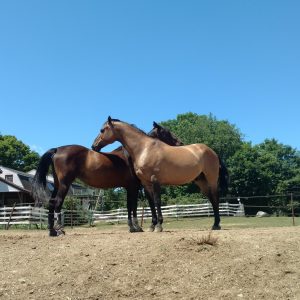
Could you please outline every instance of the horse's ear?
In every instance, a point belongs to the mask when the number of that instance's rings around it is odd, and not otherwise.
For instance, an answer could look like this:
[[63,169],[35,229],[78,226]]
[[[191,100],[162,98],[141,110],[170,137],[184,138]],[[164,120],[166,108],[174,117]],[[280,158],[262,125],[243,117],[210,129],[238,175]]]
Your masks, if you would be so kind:
[[113,128],[112,119],[109,115],[108,120],[108,125],[112,128]]
[[159,124],[157,124],[154,120],[153,123],[153,127],[159,129],[161,128]]

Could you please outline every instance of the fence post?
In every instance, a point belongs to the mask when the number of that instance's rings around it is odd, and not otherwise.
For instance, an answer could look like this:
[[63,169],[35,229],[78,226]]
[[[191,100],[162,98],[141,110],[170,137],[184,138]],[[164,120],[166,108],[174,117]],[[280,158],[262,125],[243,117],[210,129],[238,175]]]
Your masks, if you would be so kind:
[[93,224],[93,210],[88,210],[88,214],[89,224],[90,228]]
[[71,213],[70,217],[71,227],[73,230],[73,207],[74,209],[73,204],[73,197],[71,197]]
[[10,225],[11,220],[14,210],[15,210],[16,202],[15,202],[11,211],[10,216],[8,222],[6,226],[6,230],[8,230]]
[[[3,217],[3,221],[7,220],[6,219],[6,206],[2,207],[4,208],[3,213],[4,211]],[[6,223],[4,226],[4,229],[6,229]]]
[[[42,229],[42,212],[41,208],[38,209],[39,213],[39,217],[40,225],[40,229]],[[35,209],[36,210],[37,210],[36,206]]]
[[144,219],[144,203],[142,207],[141,221],[141,225],[139,226],[143,227]]
[[240,203],[240,207],[239,208],[240,212],[240,216],[245,216],[245,213],[244,204]]
[[293,197],[293,193],[291,193],[291,201],[290,199],[291,205],[292,217],[292,221],[294,227],[295,225],[294,210]]
[[118,212],[117,217],[118,215],[117,220],[117,224],[119,224],[120,216],[120,208],[117,209]]

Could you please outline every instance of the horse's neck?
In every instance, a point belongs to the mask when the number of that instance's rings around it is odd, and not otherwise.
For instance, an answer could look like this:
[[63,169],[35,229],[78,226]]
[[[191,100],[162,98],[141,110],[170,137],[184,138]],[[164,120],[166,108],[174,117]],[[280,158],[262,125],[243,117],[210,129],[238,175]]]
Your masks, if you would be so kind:
[[118,130],[119,140],[128,152],[130,156],[134,159],[142,152],[145,147],[144,145],[148,142],[151,138],[144,134],[138,130],[128,125],[123,125],[123,126],[117,129]]

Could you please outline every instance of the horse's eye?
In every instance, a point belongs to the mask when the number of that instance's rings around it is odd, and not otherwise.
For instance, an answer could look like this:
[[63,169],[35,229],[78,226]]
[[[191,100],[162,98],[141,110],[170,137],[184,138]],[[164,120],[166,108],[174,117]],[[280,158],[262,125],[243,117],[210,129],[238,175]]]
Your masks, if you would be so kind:
[[101,129],[100,132],[103,133],[104,133],[104,129]]

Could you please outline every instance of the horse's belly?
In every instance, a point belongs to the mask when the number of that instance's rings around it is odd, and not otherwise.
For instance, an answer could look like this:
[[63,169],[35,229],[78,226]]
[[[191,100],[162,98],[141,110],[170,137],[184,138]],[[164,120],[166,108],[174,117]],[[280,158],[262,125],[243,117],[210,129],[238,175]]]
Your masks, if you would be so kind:
[[197,168],[193,170],[185,170],[181,168],[157,168],[159,167],[149,170],[143,170],[139,169],[136,174],[141,180],[145,179],[146,181],[150,182],[154,179],[153,178],[162,185],[181,185],[192,182],[193,181],[198,177],[201,172],[201,171]]
[[107,171],[105,172],[92,172],[88,174],[82,174],[79,178],[84,182],[89,185],[93,187],[107,189],[105,188],[126,187],[128,186],[130,181],[133,180],[128,172],[111,172]]
[[158,181],[163,185],[181,185],[189,183],[195,180],[198,175],[193,174],[192,176],[187,174],[181,175],[183,174],[177,174],[179,175],[174,174],[170,174],[166,176],[158,176]]

